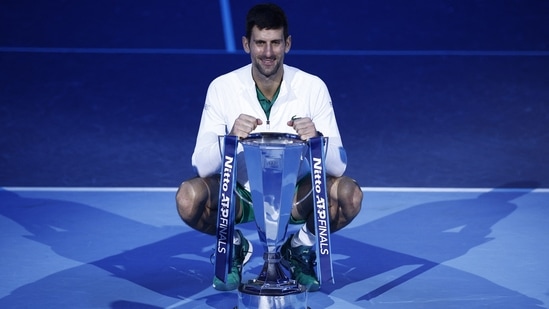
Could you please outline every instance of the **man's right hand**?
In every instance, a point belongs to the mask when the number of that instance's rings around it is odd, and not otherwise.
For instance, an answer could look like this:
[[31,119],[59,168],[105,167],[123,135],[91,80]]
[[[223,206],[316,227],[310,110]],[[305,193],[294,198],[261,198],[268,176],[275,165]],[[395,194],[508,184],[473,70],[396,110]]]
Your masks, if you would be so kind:
[[244,114],[240,114],[238,118],[235,121],[231,130],[229,134],[230,135],[238,136],[240,138],[245,138],[260,125],[263,123],[261,119],[248,115]]

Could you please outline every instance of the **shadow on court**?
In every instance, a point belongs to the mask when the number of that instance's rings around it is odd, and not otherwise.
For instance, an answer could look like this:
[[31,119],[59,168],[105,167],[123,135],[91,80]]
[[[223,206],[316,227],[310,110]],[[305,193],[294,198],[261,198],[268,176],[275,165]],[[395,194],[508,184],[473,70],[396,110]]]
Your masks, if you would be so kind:
[[[228,308],[226,299],[236,299],[235,293],[219,293],[211,288],[213,269],[210,259],[214,241],[213,237],[190,231],[181,232],[181,227],[155,227],[82,204],[59,200],[23,198],[14,193],[3,190],[0,194],[2,202],[0,213],[26,229],[29,234],[24,237],[49,247],[54,254],[79,264],[50,274],[36,281],[22,285],[0,300],[0,307],[15,307],[39,304],[45,307],[77,307],[83,304],[96,305],[109,304],[113,308],[161,308],[183,300],[186,306],[208,305],[217,308]],[[358,305],[406,300],[402,307],[411,308],[422,302],[422,308],[451,308],[459,304],[466,307],[539,308],[540,302],[498,285],[484,278],[440,264],[466,254],[469,250],[492,240],[489,235],[494,224],[511,214],[518,207],[511,201],[527,192],[508,192],[495,190],[471,199],[446,200],[416,205],[366,224],[336,233],[332,238],[334,257],[335,284],[325,283],[320,293],[310,294],[311,305],[326,307],[334,303],[333,297],[344,298]],[[48,259],[30,252],[26,260],[21,262],[21,267],[48,267]],[[259,267],[253,267],[245,272],[259,273]],[[506,265],[493,265],[504,271]]]

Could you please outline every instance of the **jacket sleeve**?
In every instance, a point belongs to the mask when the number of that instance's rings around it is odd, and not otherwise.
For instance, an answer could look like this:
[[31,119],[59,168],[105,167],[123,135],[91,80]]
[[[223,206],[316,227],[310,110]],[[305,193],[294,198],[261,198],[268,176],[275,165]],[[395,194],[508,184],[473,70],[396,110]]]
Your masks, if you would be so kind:
[[221,158],[219,142],[219,138],[227,133],[227,125],[225,120],[222,102],[220,95],[221,91],[217,86],[216,79],[210,85],[208,89],[202,114],[195,147],[192,157],[192,165],[199,177],[207,177],[219,172],[221,164]]
[[311,97],[315,98],[311,102],[311,108],[314,112],[312,116],[313,121],[317,130],[327,137],[327,148],[325,160],[326,173],[333,176],[339,177],[345,172],[347,163],[347,157],[346,152],[343,146],[330,95],[325,83],[318,78],[318,88],[314,91],[317,95]]

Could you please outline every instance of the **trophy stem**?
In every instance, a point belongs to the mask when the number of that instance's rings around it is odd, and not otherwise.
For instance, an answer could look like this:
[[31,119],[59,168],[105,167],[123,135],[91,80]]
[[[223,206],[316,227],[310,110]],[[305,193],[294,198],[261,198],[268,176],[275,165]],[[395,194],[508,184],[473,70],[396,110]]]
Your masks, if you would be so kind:
[[265,262],[258,278],[251,280],[249,280],[247,284],[242,284],[239,290],[242,292],[255,295],[265,295],[278,296],[295,293],[299,293],[303,292],[303,288],[294,281],[289,279],[283,269],[280,263],[281,256],[279,252],[275,253],[264,253],[264,258]]
[[270,253],[266,252],[263,256],[265,262],[262,270],[257,280],[264,282],[267,284],[278,284],[283,283],[289,281],[289,280],[282,268],[280,262],[281,258],[281,254],[278,252],[274,253]]
[[306,309],[307,297],[306,287],[299,284],[294,280],[288,278],[280,263],[281,257],[280,253],[270,253],[268,252],[263,255],[265,262],[258,278],[250,280],[246,283],[239,286],[239,302],[238,309],[264,308],[267,309]]

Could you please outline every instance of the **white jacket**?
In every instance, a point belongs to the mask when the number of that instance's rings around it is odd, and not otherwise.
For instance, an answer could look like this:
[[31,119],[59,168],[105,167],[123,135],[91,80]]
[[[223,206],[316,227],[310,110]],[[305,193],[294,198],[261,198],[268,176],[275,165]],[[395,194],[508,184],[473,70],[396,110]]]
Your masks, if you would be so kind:
[[[228,134],[239,114],[247,114],[262,119],[263,124],[257,127],[253,133],[268,132],[276,132],[296,134],[295,130],[286,123],[293,117],[310,117],[315,125],[316,129],[329,139],[326,156],[326,171],[329,175],[340,176],[344,173],[347,161],[346,153],[343,147],[329,93],[325,83],[319,78],[293,67],[284,65],[284,74],[279,94],[271,109],[269,122],[266,115],[258,101],[254,81],[251,74],[252,66],[250,64],[218,77],[212,81],[208,89],[195,147],[192,157],[193,166],[200,177],[207,177],[220,172],[221,158],[219,143],[219,137]],[[247,187],[247,176],[243,156],[241,152],[237,159],[237,181]],[[239,152],[243,147],[239,145]]]

